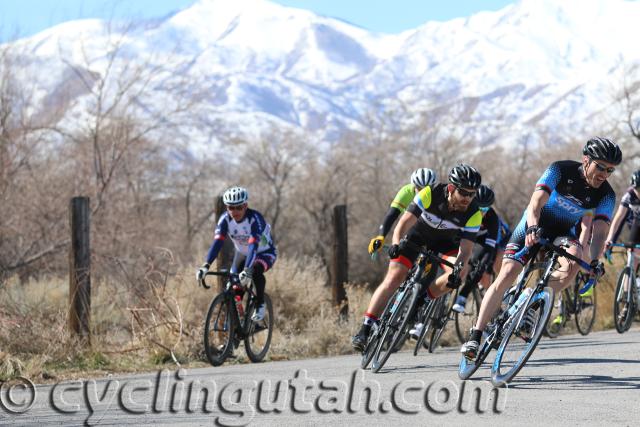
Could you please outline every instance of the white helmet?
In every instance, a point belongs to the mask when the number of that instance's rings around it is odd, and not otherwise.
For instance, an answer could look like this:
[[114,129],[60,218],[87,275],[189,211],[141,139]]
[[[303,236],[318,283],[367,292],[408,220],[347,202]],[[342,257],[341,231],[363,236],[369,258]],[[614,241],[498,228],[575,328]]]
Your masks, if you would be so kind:
[[232,187],[226,190],[223,195],[223,201],[225,205],[230,206],[240,205],[246,203],[248,199],[248,192],[245,188],[236,186],[237,187]]
[[437,177],[436,173],[432,170],[428,168],[421,168],[414,171],[411,176],[411,183],[419,189],[421,189],[425,187],[434,185],[437,181]]

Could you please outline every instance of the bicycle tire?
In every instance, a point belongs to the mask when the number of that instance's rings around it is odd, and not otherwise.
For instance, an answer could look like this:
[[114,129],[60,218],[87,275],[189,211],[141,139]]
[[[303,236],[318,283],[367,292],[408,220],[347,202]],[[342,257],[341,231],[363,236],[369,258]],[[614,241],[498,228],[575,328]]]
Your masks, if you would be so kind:
[[589,279],[588,275],[579,274],[580,280],[576,279],[576,283],[571,296],[571,300],[574,308],[574,317],[577,329],[580,334],[584,336],[588,335],[591,331],[595,322],[597,311],[597,288],[594,287],[591,295],[587,296],[580,296],[579,291],[585,282]]
[[483,363],[486,358],[490,354],[491,348],[486,340],[480,345],[477,357],[473,360],[468,359],[462,354],[458,369],[458,375],[461,380],[465,380],[471,377]]
[[467,341],[471,329],[475,324],[477,320],[479,312],[481,299],[480,294],[477,288],[474,288],[467,298],[467,301],[465,307],[465,312],[462,313],[454,312],[454,321],[456,330],[456,334],[460,343],[463,344]]
[[[511,318],[519,321],[512,321],[508,326],[497,352],[491,371],[492,376],[491,380],[494,387],[503,387],[515,377],[524,366],[535,349],[542,335],[545,326],[548,321],[550,316],[554,298],[554,290],[550,287],[545,287],[530,299],[528,304],[517,311]],[[521,314],[530,309],[538,310],[540,313],[533,327],[533,333],[524,347],[522,351],[516,349],[515,353],[520,355],[511,368],[506,366],[504,357],[506,347],[512,342],[512,338],[521,339],[519,335],[519,328],[524,318]],[[504,368],[508,369],[503,373]]]
[[[613,306],[614,322],[617,332],[621,334],[627,331],[631,326],[636,309],[633,295],[633,291],[629,292],[624,292],[623,283],[625,276],[627,276],[630,289],[634,286],[631,275],[631,270],[629,266],[625,266],[619,275],[613,301]],[[620,307],[620,305],[624,305],[624,307]]]
[[425,346],[425,339],[430,329],[431,325],[430,321],[432,313],[437,307],[438,303],[438,299],[429,302],[428,306],[426,308],[424,315],[422,316],[421,323],[423,323],[423,328],[419,337],[416,342],[413,355],[415,356],[418,354],[420,347],[424,346],[428,350],[428,342]]
[[247,332],[244,339],[245,349],[247,356],[254,364],[262,361],[266,355],[269,349],[273,331],[273,324],[274,320],[272,303],[270,297],[265,293],[264,297],[265,309],[265,318],[257,323],[250,319],[256,308],[254,299],[252,298],[246,313],[245,319]]
[[362,353],[361,364],[360,363],[361,369],[366,369],[371,361],[377,349],[377,345],[385,330],[387,321],[390,316],[389,311],[397,297],[397,294],[401,291],[400,287],[394,291],[394,292],[387,302],[387,303],[380,318],[380,323],[377,329],[372,332]]
[[[439,312],[435,312],[435,315],[441,314],[441,319],[439,319],[443,323],[438,327],[433,327],[431,333],[429,341],[428,352],[432,354],[435,350],[450,318],[454,301],[449,292],[446,294],[441,296],[440,298],[444,299],[441,304]],[[433,319],[432,324],[437,320],[437,319]]]
[[[223,292],[214,298],[211,303],[206,317],[204,329],[204,341],[205,353],[210,364],[214,366],[220,366],[232,352],[233,346],[233,339],[235,335],[237,325],[235,316],[231,310],[234,310],[233,303]],[[219,338],[220,342],[215,342],[223,333],[227,333],[225,338]],[[211,323],[212,319],[215,325]]]
[[372,372],[377,373],[384,365],[393,352],[399,338],[399,333],[405,328],[407,323],[412,317],[412,310],[417,302],[419,286],[413,286],[406,292],[405,292],[388,321],[385,329],[377,345],[375,353],[372,360],[371,367]]

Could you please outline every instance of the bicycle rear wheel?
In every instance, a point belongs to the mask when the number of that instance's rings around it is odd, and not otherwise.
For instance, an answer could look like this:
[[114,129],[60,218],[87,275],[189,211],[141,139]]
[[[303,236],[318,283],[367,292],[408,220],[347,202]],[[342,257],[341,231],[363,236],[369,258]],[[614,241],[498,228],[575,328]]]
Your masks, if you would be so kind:
[[265,316],[262,321],[255,322],[250,319],[256,309],[255,300],[251,299],[250,306],[246,314],[247,333],[244,339],[246,353],[250,360],[255,363],[262,361],[269,349],[272,336],[274,321],[272,303],[270,297],[265,293],[264,297],[265,309]]
[[579,296],[579,289],[589,280],[589,276],[580,272],[577,277],[575,287],[569,292],[573,306],[575,309],[575,320],[576,326],[580,334],[584,336],[589,334],[595,322],[596,316],[597,288],[593,287],[591,294],[587,296]]
[[519,309],[507,322],[507,328],[496,355],[492,368],[492,383],[497,387],[502,387],[512,380],[524,366],[536,347],[542,335],[544,328],[550,317],[554,297],[553,288],[545,287],[544,289],[536,293],[529,301],[526,307]]
[[222,364],[232,351],[233,347],[232,339],[235,335],[236,321],[232,311],[234,308],[231,300],[227,298],[225,294],[220,294],[215,297],[210,305],[206,318],[204,329],[204,341],[205,353],[209,362],[214,366],[218,366]]
[[491,346],[486,339],[481,345],[477,354],[476,358],[473,360],[468,359],[462,354],[458,370],[458,375],[461,380],[465,380],[471,377],[483,363],[486,358],[489,354],[491,350]]
[[[636,311],[635,302],[631,291],[630,293],[628,289],[634,286],[630,267],[625,266],[619,275],[615,292],[613,312],[614,316],[614,322],[616,329],[619,333],[624,333],[630,328]],[[625,285],[628,286],[627,290],[624,289]]]
[[472,292],[468,295],[465,307],[465,311],[461,313],[454,312],[455,327],[457,336],[461,344],[464,344],[468,339],[470,330],[474,326],[477,319],[480,307],[480,300],[481,302],[480,294],[477,288],[474,288]]

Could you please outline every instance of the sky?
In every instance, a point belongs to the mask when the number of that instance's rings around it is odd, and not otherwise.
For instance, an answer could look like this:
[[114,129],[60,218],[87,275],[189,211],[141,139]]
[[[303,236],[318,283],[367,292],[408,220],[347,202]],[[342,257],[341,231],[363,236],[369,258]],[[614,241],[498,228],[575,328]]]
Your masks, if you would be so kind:
[[[444,21],[458,17],[468,16],[483,10],[498,10],[516,1],[511,0],[336,0],[271,0],[277,3],[287,6],[310,10],[317,13],[341,19],[372,31],[388,33],[396,33],[417,27],[430,20]],[[13,39],[29,36],[54,25],[71,20],[90,18],[99,18],[107,20],[151,18],[158,18],[187,7],[197,0],[0,0],[0,39]],[[232,2],[237,0],[224,0]]]

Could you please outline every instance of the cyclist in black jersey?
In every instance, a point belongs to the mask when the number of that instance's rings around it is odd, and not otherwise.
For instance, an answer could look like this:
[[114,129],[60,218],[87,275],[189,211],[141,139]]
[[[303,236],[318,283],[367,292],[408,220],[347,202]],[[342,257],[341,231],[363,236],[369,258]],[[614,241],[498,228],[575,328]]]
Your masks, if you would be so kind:
[[[540,228],[544,237],[550,240],[567,237],[571,247],[566,251],[578,257],[582,257],[582,247],[586,246],[591,236],[590,256],[594,274],[600,274],[604,271],[603,266],[599,259],[602,255],[615,201],[615,194],[607,179],[622,159],[621,149],[608,139],[597,137],[588,141],[584,147],[582,161],[561,161],[553,163],[549,166],[537,183],[529,204],[520,222],[514,231],[505,253],[501,270],[497,277],[484,295],[477,322],[471,333],[469,341],[463,345],[460,351],[469,359],[474,359],[476,354],[483,331],[498,309],[504,294],[508,287],[513,283],[529,257],[517,258],[515,256],[525,245],[530,247],[538,243]],[[556,293],[568,286],[577,272],[577,265],[560,257],[561,266],[554,274],[555,281],[551,285]],[[575,226],[580,221],[584,221],[579,241],[575,233]]]
[[455,256],[458,263],[462,264],[463,268],[458,278],[449,278],[451,270],[446,268],[444,274],[437,278],[434,284],[427,289],[427,295],[434,298],[448,291],[447,285],[456,286],[466,274],[468,269],[467,262],[471,255],[476,234],[479,230],[482,216],[478,206],[474,199],[481,182],[481,174],[471,166],[460,164],[451,169],[448,177],[450,183],[441,183],[423,188],[415,197],[413,201],[400,219],[393,233],[393,244],[389,251],[390,260],[389,268],[384,280],[377,288],[372,297],[365,315],[362,327],[352,339],[353,348],[361,352],[366,344],[371,327],[381,314],[387,301],[402,282],[418,256],[420,248],[425,245],[431,250],[449,256]]
[[640,243],[640,169],[632,174],[630,182],[631,186],[622,197],[620,204],[612,222],[607,239],[607,249],[613,243],[617,241],[623,228],[623,225],[626,221],[629,229],[628,242],[632,244],[636,244]]

